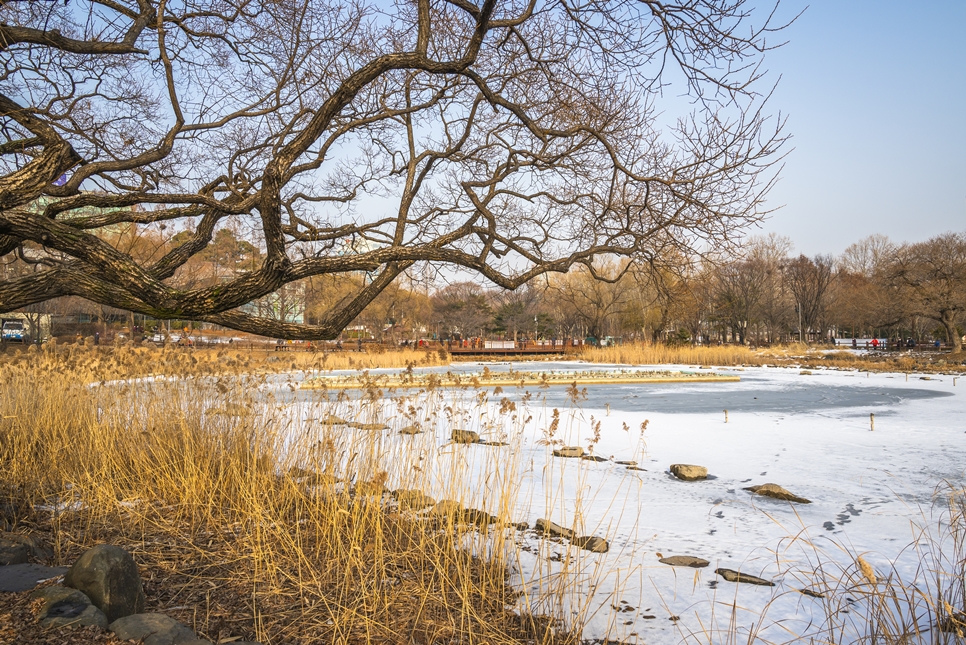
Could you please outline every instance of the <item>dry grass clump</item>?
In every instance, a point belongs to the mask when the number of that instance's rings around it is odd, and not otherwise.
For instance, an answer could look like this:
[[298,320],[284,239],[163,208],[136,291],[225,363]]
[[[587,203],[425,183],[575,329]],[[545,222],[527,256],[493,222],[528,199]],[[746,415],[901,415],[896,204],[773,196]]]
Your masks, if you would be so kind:
[[244,347],[198,348],[173,345],[158,347],[153,344],[106,346],[65,345],[52,342],[40,348],[31,344],[27,348],[11,346],[0,352],[0,365],[37,364],[36,358],[45,357],[50,359],[40,365],[64,367],[83,380],[98,381],[149,376],[167,376],[232,375],[297,371],[364,370],[383,368],[429,367],[449,364],[450,356],[443,350],[384,350],[369,352],[277,351],[261,348],[249,349]]
[[[915,539],[907,548],[915,565],[901,570],[888,562],[880,563],[878,570],[870,561],[869,554],[855,554],[847,546],[839,545],[840,557],[822,557],[815,551],[815,569],[809,586],[820,592],[824,621],[811,636],[820,638],[825,642],[864,642],[890,645],[917,643],[932,644],[961,643],[966,637],[966,491],[944,483],[937,494],[938,508],[946,507],[937,517],[925,516],[913,525]],[[896,560],[909,559],[900,555]]]
[[632,364],[637,365],[668,364],[729,366],[750,365],[760,365],[768,361],[758,353],[748,347],[735,345],[707,346],[648,344],[629,344],[604,347],[586,347],[580,354],[581,359],[594,363]]
[[148,368],[155,373],[199,373],[206,365],[183,354],[122,349],[109,355],[47,352],[8,360],[0,373],[0,499],[19,526],[48,532],[57,563],[69,563],[93,544],[111,542],[127,548],[140,564],[150,609],[172,615],[212,641],[240,637],[274,643],[474,643],[565,642],[569,636],[551,629],[551,621],[522,616],[510,610],[518,598],[508,581],[504,528],[481,528],[402,509],[383,494],[389,472],[403,456],[386,453],[383,433],[357,434],[348,444],[334,438],[293,437],[281,404],[256,391],[265,379],[251,376],[121,382],[99,386],[90,383],[138,373],[146,357],[157,361]]
[[604,347],[585,347],[578,356],[583,360],[594,363],[642,365],[672,364],[677,365],[736,366],[760,366],[764,365],[847,369],[878,372],[912,372],[935,373],[962,372],[965,363],[949,362],[947,353],[899,353],[885,352],[860,355],[845,350],[827,351],[824,346],[812,347],[799,342],[790,344],[757,349],[737,345],[703,346],[650,344],[632,344]]

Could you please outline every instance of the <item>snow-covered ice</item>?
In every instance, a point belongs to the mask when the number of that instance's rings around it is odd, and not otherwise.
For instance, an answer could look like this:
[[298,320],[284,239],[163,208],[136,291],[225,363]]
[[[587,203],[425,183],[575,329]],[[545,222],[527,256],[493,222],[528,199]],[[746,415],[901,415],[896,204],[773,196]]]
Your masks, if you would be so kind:
[[[475,400],[472,392],[447,395],[459,399],[429,424],[436,432],[405,438],[387,430],[385,442],[404,442],[440,468],[424,482],[429,494],[444,497],[453,484],[442,480],[458,472],[473,504],[494,513],[512,492],[509,515],[532,525],[540,517],[610,541],[609,553],[594,554],[528,534],[519,535],[513,557],[521,590],[548,598],[586,619],[585,638],[647,643],[723,640],[707,631],[735,631],[742,641],[753,630],[779,642],[816,629],[828,611],[822,601],[793,591],[814,584],[808,575],[819,561],[848,568],[860,553],[881,575],[894,569],[903,579],[913,579],[921,558],[908,545],[917,539],[917,526],[935,526],[945,507],[944,482],[959,490],[966,464],[966,380],[954,385],[953,377],[815,370],[805,375],[798,368],[715,369],[742,377],[739,383],[618,384],[589,386],[576,403],[564,387],[517,389]],[[447,445],[448,429],[455,425],[508,441],[509,446]],[[774,482],[813,502],[804,506],[750,495],[743,487]],[[721,566],[776,581],[774,588],[729,584],[713,572]],[[694,483],[676,480],[666,471],[673,462],[706,465],[710,479]],[[590,448],[606,462],[551,457],[554,441]],[[660,556],[695,555],[712,562],[707,569],[673,568],[657,562]],[[568,363],[516,363],[514,370],[611,369],[615,367]],[[554,437],[546,435],[555,408],[561,417]],[[393,418],[393,403],[386,403],[385,418],[400,426],[409,422]],[[514,402],[514,412],[496,413],[503,399]],[[635,460],[643,470],[629,470],[615,461]],[[462,365],[453,370],[480,371],[482,366]],[[320,415],[305,406],[300,418]],[[313,394],[295,392],[292,398],[308,400]],[[404,478],[405,462],[392,477]]]

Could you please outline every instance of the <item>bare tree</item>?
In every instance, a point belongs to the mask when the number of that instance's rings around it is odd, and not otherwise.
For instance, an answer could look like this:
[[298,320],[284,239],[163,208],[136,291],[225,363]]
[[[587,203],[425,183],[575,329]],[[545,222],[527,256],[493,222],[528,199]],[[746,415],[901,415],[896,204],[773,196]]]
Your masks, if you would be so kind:
[[962,349],[957,323],[966,308],[966,233],[947,233],[920,243],[904,245],[897,250],[890,271],[893,283],[900,288],[903,299],[912,315],[925,317],[938,323],[944,328],[947,340],[954,354],[959,354]]
[[637,286],[626,261],[619,263],[600,260],[592,267],[578,266],[564,276],[560,276],[551,282],[549,294],[561,311],[558,317],[571,322],[565,326],[572,335],[579,329],[584,333],[599,339],[607,335],[615,318],[621,315],[632,303]]
[[907,313],[895,285],[890,283],[889,270],[895,257],[896,247],[886,236],[877,234],[868,237],[847,247],[839,259],[836,280],[832,290],[832,319],[835,325],[861,336],[878,334],[880,330],[897,327]]
[[794,307],[781,269],[788,261],[788,256],[793,246],[790,238],[772,233],[767,236],[754,236],[747,241],[746,257],[757,264],[763,272],[761,291],[758,301],[756,318],[765,329],[767,342],[772,343],[779,341],[787,334],[794,314]]
[[715,273],[716,278],[715,291],[716,309],[720,318],[727,323],[739,344],[746,344],[748,328],[756,323],[765,287],[766,273],[766,265],[758,259],[745,259],[727,263],[717,267]]
[[[757,20],[744,0],[708,0],[675,4],[630,0],[573,3],[568,0],[418,0],[390,3],[363,0],[302,2],[113,0],[38,2],[0,1],[0,258],[31,244],[44,249],[43,271],[0,283],[0,311],[8,311],[67,294],[155,317],[204,320],[251,332],[293,338],[333,338],[399,275],[417,262],[456,265],[506,289],[605,255],[648,257],[669,244],[684,249],[732,236],[737,229],[758,220],[783,140],[782,123],[763,112],[761,61],[775,27],[767,13]],[[308,277],[360,272],[372,275],[364,287],[317,313],[311,326],[260,316],[240,307]],[[178,283],[176,273],[218,239],[216,232],[229,226],[259,250],[257,263],[216,284]],[[160,257],[145,260],[105,242],[103,233],[124,222],[146,231],[189,232]],[[689,93],[694,109],[666,131],[658,128],[664,94]],[[683,84],[680,93],[667,90],[673,80]]]
[[542,293],[533,285],[529,283],[518,289],[513,291],[504,290],[491,294],[492,303],[494,330],[505,332],[512,340],[517,340],[519,333],[538,333],[539,313],[538,308]]
[[488,328],[493,315],[485,294],[479,285],[467,282],[450,284],[438,291],[431,299],[437,322],[441,325],[440,332],[441,337],[457,334],[464,338],[473,337]]
[[804,341],[808,343],[808,332],[816,332],[825,333],[830,293],[829,289],[835,276],[833,257],[819,255],[812,259],[801,255],[785,265],[784,275],[790,292],[795,300],[800,322],[799,326]]

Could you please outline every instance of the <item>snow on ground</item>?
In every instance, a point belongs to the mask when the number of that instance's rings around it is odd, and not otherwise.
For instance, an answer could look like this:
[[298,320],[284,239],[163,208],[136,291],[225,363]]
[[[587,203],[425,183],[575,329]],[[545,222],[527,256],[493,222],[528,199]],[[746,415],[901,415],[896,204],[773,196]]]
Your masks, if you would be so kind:
[[[449,409],[426,404],[414,414],[435,432],[400,438],[394,431],[408,422],[391,401],[383,411],[393,427],[381,440],[386,450],[405,448],[389,483],[411,482],[410,468],[427,467],[421,486],[431,495],[447,498],[458,478],[465,502],[495,513],[510,500],[509,516],[532,525],[540,517],[610,541],[610,552],[595,555],[530,533],[517,534],[512,553],[517,568],[516,581],[527,597],[544,597],[586,620],[585,638],[660,643],[721,641],[733,630],[743,642],[751,630],[779,642],[816,629],[828,616],[826,603],[795,591],[817,583],[808,576],[818,562],[849,567],[860,554],[883,576],[891,569],[911,581],[921,558],[908,546],[917,538],[917,526],[935,526],[944,509],[943,482],[961,489],[966,455],[966,380],[954,385],[953,377],[813,370],[811,375],[789,368],[716,369],[742,377],[739,383],[625,384],[586,386],[586,400],[560,387],[489,393],[487,401],[451,391]],[[814,502],[803,506],[750,495],[743,487],[774,482]],[[480,431],[484,438],[507,439],[509,446],[453,445],[446,442],[453,426]],[[592,448],[606,463],[552,457],[553,441]],[[706,465],[711,476],[704,482],[682,482],[666,472],[673,462]],[[776,581],[774,588],[728,583],[713,572],[721,566]],[[657,562],[661,555],[694,555],[712,562],[706,569],[675,568]],[[573,363],[516,363],[512,369],[614,369]],[[561,411],[556,435],[547,436],[554,409]],[[617,460],[636,460],[644,470],[629,470]],[[323,414],[306,405],[299,418]],[[482,366],[454,365],[452,370],[479,371]],[[514,403],[515,409],[497,410],[504,398]],[[301,391],[290,396],[306,401],[312,394]]]

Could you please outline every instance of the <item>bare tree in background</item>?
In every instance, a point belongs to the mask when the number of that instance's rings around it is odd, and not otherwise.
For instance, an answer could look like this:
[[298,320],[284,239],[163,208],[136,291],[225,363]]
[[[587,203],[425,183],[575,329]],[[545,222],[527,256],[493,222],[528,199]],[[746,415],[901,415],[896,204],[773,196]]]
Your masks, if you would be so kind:
[[886,236],[877,234],[868,237],[847,247],[839,260],[836,282],[833,291],[833,314],[837,325],[861,336],[876,334],[878,330],[897,326],[906,314],[906,308],[901,301],[899,291],[891,282],[889,273],[897,248]]
[[720,318],[728,324],[736,341],[743,345],[747,343],[748,328],[757,323],[767,275],[765,264],[758,259],[742,259],[727,263],[715,268],[716,283],[715,287],[716,309]]
[[463,338],[475,337],[489,327],[493,315],[485,293],[477,284],[466,282],[447,285],[431,297],[434,313],[440,326],[439,338],[447,338],[457,334]]
[[809,342],[807,332],[818,332],[824,335],[827,330],[827,323],[830,287],[835,276],[833,256],[816,255],[814,259],[801,255],[786,264],[784,270],[785,280],[798,308],[802,340]]
[[[43,270],[0,283],[0,312],[70,295],[154,317],[202,320],[261,334],[292,338],[333,338],[403,272],[416,263],[448,264],[510,290],[539,275],[591,264],[601,255],[650,258],[670,246],[686,253],[758,220],[783,140],[780,123],[762,111],[762,57],[775,30],[770,14],[754,15],[744,0],[710,0],[673,4],[646,1],[468,0],[261,2],[250,0],[77,0],[70,2],[0,1],[0,258],[30,248],[42,255]],[[308,277],[367,271],[372,280],[315,315],[311,325],[264,317],[238,308]],[[257,267],[240,267],[218,284],[189,285],[175,276],[228,226],[259,250]],[[105,241],[102,234],[123,223],[151,231],[190,232],[160,257],[144,260]],[[663,96],[690,95],[694,109],[669,126]]]
[[611,329],[614,319],[622,315],[632,304],[635,298],[638,284],[631,275],[631,268],[626,261],[619,263],[600,260],[591,267],[580,266],[563,276],[557,276],[551,283],[548,293],[558,311],[557,318],[562,321],[569,334],[574,334],[578,331],[598,339],[605,337]]
[[899,287],[902,299],[910,314],[930,319],[942,325],[953,354],[962,353],[962,346],[957,323],[966,309],[966,233],[947,233],[923,242],[904,245],[897,250],[890,268],[890,273],[893,283]]

